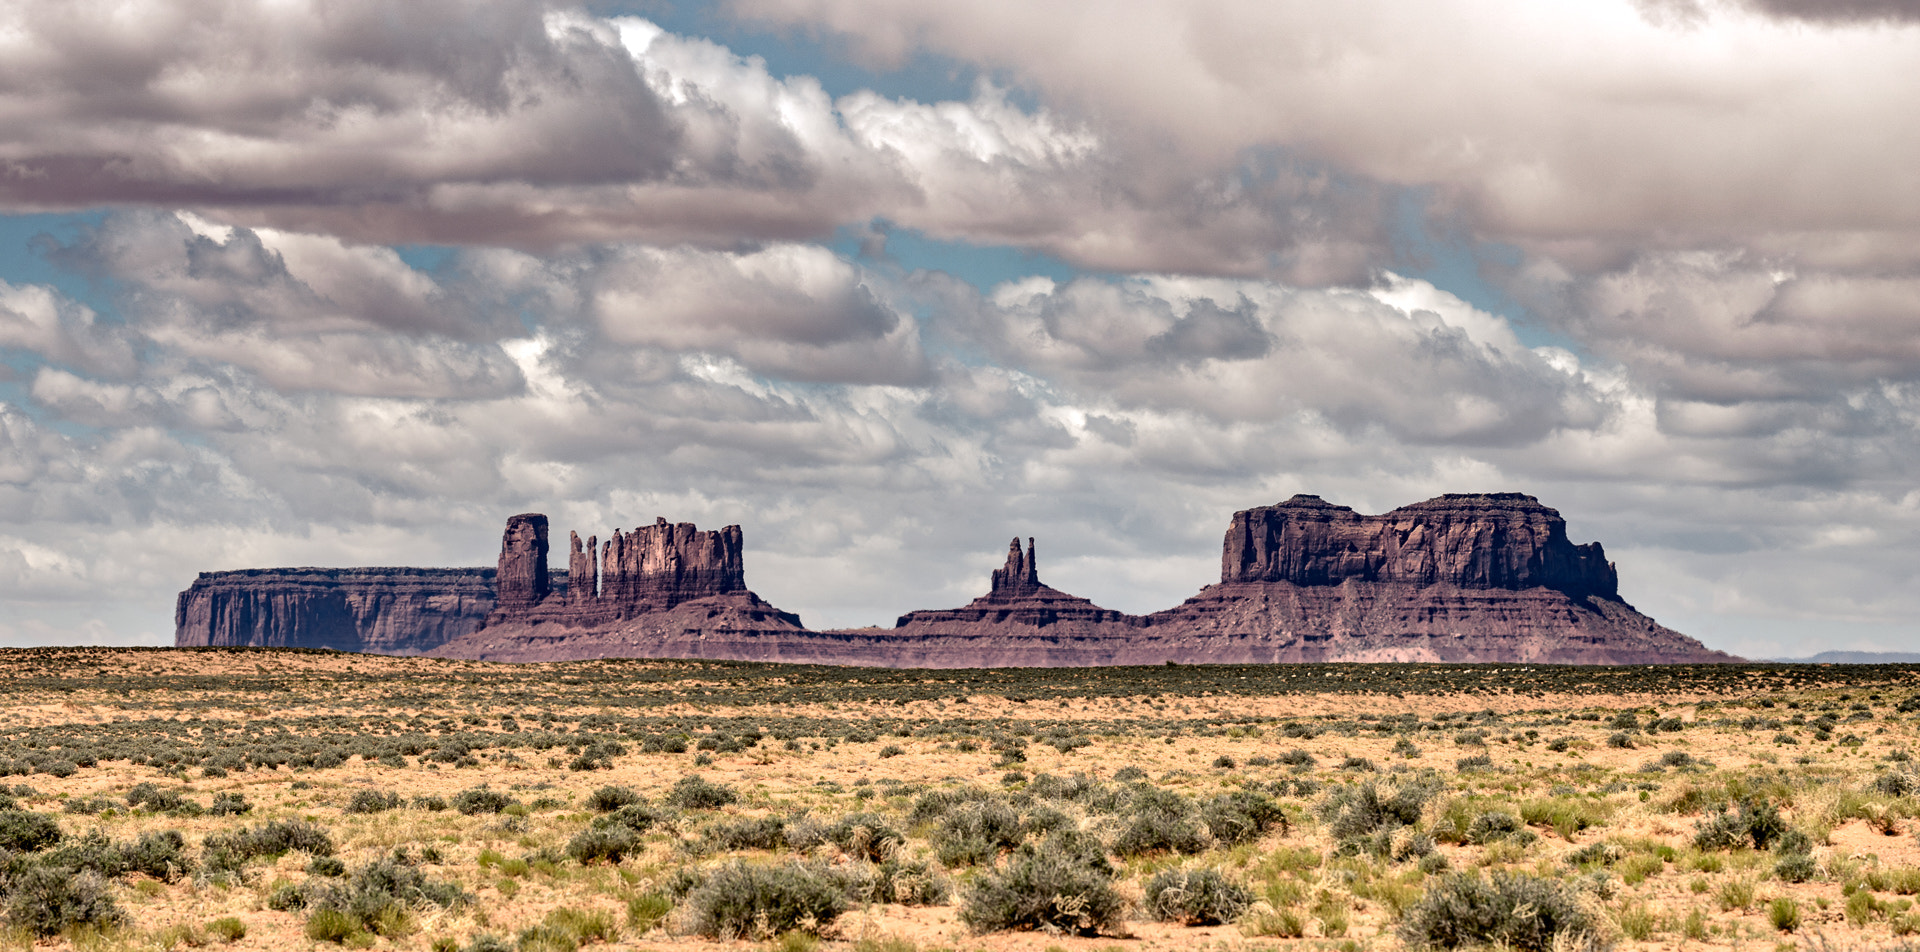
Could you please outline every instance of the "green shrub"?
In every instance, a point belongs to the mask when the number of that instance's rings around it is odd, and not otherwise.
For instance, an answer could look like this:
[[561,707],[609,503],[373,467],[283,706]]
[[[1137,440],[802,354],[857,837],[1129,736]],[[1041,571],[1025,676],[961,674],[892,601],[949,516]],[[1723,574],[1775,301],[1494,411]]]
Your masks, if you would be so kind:
[[755,818],[744,818],[729,822],[717,823],[707,831],[707,838],[713,849],[730,851],[745,850],[778,850],[786,845],[786,821],[779,817],[767,816]]
[[1156,920],[1178,922],[1191,926],[1219,924],[1237,919],[1252,902],[1252,893],[1245,887],[1231,881],[1217,870],[1206,868],[1195,870],[1164,869],[1150,880],[1145,891],[1146,909]]
[[1801,911],[1796,901],[1789,897],[1782,896],[1772,900],[1768,908],[1769,920],[1776,929],[1783,932],[1792,932],[1799,928],[1802,920]]
[[1273,798],[1257,791],[1240,790],[1217,797],[1202,805],[1199,811],[1199,819],[1215,842],[1222,846],[1235,846],[1256,840],[1277,825],[1284,835],[1289,825],[1285,812]]
[[627,924],[634,929],[636,935],[644,935],[667,918],[673,907],[673,898],[656,890],[629,897],[626,903]]
[[737,802],[739,796],[732,788],[711,782],[697,775],[690,775],[682,778],[666,795],[665,800],[668,804],[685,809],[714,809]]
[[1190,803],[1177,793],[1152,788],[1138,790],[1131,808],[1132,817],[1114,841],[1113,849],[1116,854],[1129,857],[1163,852],[1194,854],[1204,851],[1212,845],[1212,839],[1201,826]]
[[643,803],[643,798],[636,792],[629,788],[622,786],[609,785],[598,788],[588,797],[587,806],[596,813],[610,813],[622,808]]
[[452,807],[464,815],[499,814],[515,801],[507,794],[483,785],[458,792],[452,800]]
[[249,813],[253,809],[243,795],[237,792],[224,792],[215,794],[211,806],[208,810],[209,814],[216,817],[242,815]]
[[403,799],[396,793],[384,793],[376,790],[362,789],[354,793],[344,811],[349,814],[374,814],[400,808]]
[[940,905],[947,901],[950,891],[948,883],[927,862],[901,859],[896,855],[872,867],[872,873],[860,891],[865,901],[916,906]]
[[350,937],[360,931],[353,920],[342,911],[332,908],[322,908],[314,911],[309,917],[304,928],[304,934],[311,940],[338,943],[343,943]]
[[52,936],[79,925],[108,926],[123,922],[126,918],[113,899],[106,879],[92,870],[74,871],[64,868],[32,865],[10,878],[5,903],[6,918],[10,926],[35,936]]
[[1592,916],[1583,907],[1573,890],[1557,880],[1497,870],[1490,879],[1474,872],[1450,874],[1427,890],[1425,895],[1406,910],[1398,933],[1408,946],[1443,948],[1495,944],[1531,952],[1547,952],[1560,939],[1598,943],[1602,937]]
[[800,867],[759,867],[735,863],[714,871],[687,898],[693,932],[710,938],[764,940],[789,931],[803,931],[816,934],[840,915],[846,904],[841,891],[830,879]]
[[1721,808],[1698,824],[1694,840],[1694,848],[1702,850],[1732,850],[1750,845],[1755,849],[1764,850],[1769,848],[1776,838],[1787,832],[1787,827],[1777,808],[1765,799],[1749,797],[1741,800],[1737,813],[1730,813]]
[[334,846],[326,831],[316,825],[299,820],[285,821],[274,820],[256,828],[212,833],[204,841],[205,863],[213,871],[232,871],[255,859],[282,855],[288,852],[299,851],[316,856],[331,856],[334,852]]
[[245,937],[248,931],[244,922],[237,918],[229,916],[215,919],[207,923],[206,931],[222,941],[228,943],[236,942]]
[[904,835],[892,827],[885,818],[871,813],[855,813],[843,817],[825,831],[826,838],[847,853],[873,861],[883,861],[895,855],[905,843]]
[[1371,781],[1333,788],[1315,809],[1335,840],[1343,840],[1417,823],[1426,805],[1443,787],[1437,778],[1404,780],[1390,787]]
[[969,890],[962,904],[960,920],[977,933],[1032,928],[1091,935],[1114,929],[1120,922],[1127,903],[1113,886],[1113,869],[1097,842],[1083,833],[1062,831],[1037,844],[1024,844],[1010,857],[1004,868],[981,875]]
[[948,867],[974,865],[991,862],[1004,850],[1016,847],[1024,837],[1023,825],[1011,806],[998,799],[968,801],[946,812],[932,838],[939,860]]
[[2,810],[0,814],[0,850],[27,853],[48,849],[60,841],[62,834],[56,819],[50,815],[18,810]]

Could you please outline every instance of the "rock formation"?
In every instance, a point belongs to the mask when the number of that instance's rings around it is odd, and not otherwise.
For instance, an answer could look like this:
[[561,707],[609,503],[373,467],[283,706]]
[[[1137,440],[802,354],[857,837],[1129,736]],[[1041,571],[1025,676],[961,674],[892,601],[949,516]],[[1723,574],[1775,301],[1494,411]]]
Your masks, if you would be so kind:
[[966,667],[1329,661],[1416,661],[1635,664],[1738,661],[1655,623],[1619,598],[1616,572],[1598,543],[1572,544],[1559,514],[1526,494],[1447,495],[1371,517],[1308,495],[1234,514],[1223,543],[1221,580],[1174,608],[1139,617],[1108,609],[1041,583],[1033,540],[1014,539],[986,594],[959,609],[910,611],[889,628],[812,631],[745,588],[741,528],[704,531],[664,520],[600,541],[569,533],[567,573],[550,572],[547,517],[524,513],[508,521],[496,570],[283,570],[265,573],[208,573],[181,596],[177,644],[272,644],[429,652],[435,656],[507,661],[568,660],[599,657],[677,657],[910,667]]
[[202,573],[178,598],[176,612],[176,645],[326,648],[387,654],[420,654],[478,628],[495,603],[494,569],[476,568],[433,569],[425,568],[284,568]]
[[[703,532],[691,523],[669,524],[665,518],[625,533],[615,529],[603,547],[593,535],[583,545],[577,532],[569,532],[569,578],[579,580],[564,591],[546,592],[548,520],[543,514],[522,514],[509,519],[499,559],[501,598],[479,628],[432,651],[435,656],[508,661],[572,660],[621,656],[732,657],[707,651],[706,641],[803,631],[799,617],[769,605],[744,586],[743,532],[738,525]],[[515,580],[511,601],[507,580]]]
[[1236,512],[1223,544],[1222,581],[1174,608],[1148,616],[1155,631],[1177,632],[1200,655],[1250,661],[1516,661],[1608,664],[1737,661],[1652,621],[1618,597],[1616,572],[1598,543],[1573,545],[1558,512],[1521,493],[1451,494],[1370,517],[1304,494],[1274,506]]

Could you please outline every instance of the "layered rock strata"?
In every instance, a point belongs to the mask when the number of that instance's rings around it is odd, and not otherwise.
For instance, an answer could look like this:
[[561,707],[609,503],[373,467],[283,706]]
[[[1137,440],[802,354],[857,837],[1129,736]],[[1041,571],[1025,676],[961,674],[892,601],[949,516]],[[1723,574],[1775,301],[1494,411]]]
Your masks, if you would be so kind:
[[548,519],[542,514],[512,516],[503,537],[497,572],[502,581],[500,602],[477,630],[433,650],[434,656],[503,661],[552,661],[625,656],[722,658],[735,656],[709,645],[805,631],[798,616],[772,606],[744,586],[743,532],[738,525],[703,531],[691,523],[670,524],[663,518],[629,532],[613,531],[604,546],[592,535],[583,544],[577,532],[569,532],[568,575],[578,581],[563,591],[548,588]]
[[[544,661],[607,657],[678,657],[910,667],[968,667],[1334,661],[1415,661],[1619,664],[1735,661],[1653,621],[1619,598],[1617,574],[1598,543],[1573,544],[1558,513],[1528,495],[1502,493],[1449,495],[1370,517],[1309,495],[1235,514],[1223,541],[1221,580],[1175,608],[1139,617],[1108,609],[1041,583],[1033,540],[1014,540],[987,593],[961,608],[908,612],[891,628],[807,631],[796,616],[773,607],[745,587],[740,527],[706,531],[665,520],[599,541],[569,534],[568,573],[550,572],[547,519],[536,513],[509,520],[496,570],[464,570],[499,578],[499,595],[488,611],[469,599],[461,610],[476,629],[440,639],[433,655],[503,661]],[[348,627],[385,632],[358,636],[367,646],[405,641],[394,633],[426,616],[395,601],[396,620],[353,621],[324,597],[208,600],[215,586],[205,575],[181,600],[178,644],[265,644],[346,647]],[[360,570],[377,574],[428,570]]]
[[176,646],[296,647],[390,654],[420,654],[477,629],[495,603],[494,569],[477,568],[281,568],[202,573],[178,598],[176,610]]

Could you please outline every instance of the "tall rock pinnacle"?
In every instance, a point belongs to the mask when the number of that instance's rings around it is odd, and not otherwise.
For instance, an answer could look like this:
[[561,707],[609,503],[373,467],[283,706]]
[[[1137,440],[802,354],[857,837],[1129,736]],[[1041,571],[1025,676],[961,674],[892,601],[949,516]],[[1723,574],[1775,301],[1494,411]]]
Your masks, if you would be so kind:
[[1035,555],[1033,538],[1029,537],[1025,554],[1021,551],[1020,540],[1016,535],[1011,541],[1005,567],[992,572],[991,587],[992,594],[1009,596],[1029,593],[1042,587],[1037,575],[1037,561]]
[[497,590],[496,610],[512,611],[528,609],[542,601],[550,592],[548,561],[549,551],[549,527],[547,518],[544,514],[530,513],[511,516],[505,528],[496,577]]

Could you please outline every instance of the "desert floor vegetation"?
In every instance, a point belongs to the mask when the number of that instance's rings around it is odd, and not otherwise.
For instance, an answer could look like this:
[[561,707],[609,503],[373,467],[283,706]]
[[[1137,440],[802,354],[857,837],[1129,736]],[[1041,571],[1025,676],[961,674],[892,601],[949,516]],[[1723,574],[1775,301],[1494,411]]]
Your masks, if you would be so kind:
[[1920,948],[1920,669],[1906,667],[1411,665],[1172,666],[1083,670],[899,671],[709,662],[602,661],[544,665],[497,665],[299,651],[45,649],[0,654],[0,949],[395,949],[539,952],[598,948],[848,950],[1408,949]]

